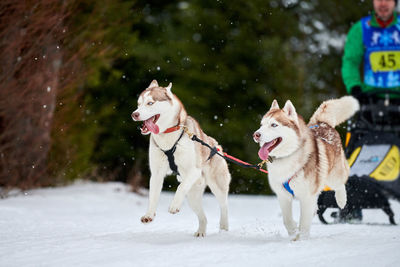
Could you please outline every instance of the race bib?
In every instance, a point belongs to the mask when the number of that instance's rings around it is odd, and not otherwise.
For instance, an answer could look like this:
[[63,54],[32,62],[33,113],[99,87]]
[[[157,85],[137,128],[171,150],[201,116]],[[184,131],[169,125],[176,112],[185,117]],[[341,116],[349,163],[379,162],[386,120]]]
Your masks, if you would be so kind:
[[371,68],[373,72],[384,72],[400,70],[400,51],[378,51],[376,52],[372,52],[370,55],[370,60]]

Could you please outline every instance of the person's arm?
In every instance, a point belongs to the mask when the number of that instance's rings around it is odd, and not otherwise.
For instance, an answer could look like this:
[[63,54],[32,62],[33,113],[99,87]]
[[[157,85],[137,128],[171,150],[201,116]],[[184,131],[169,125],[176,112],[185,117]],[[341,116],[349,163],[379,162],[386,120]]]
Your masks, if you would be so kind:
[[362,89],[362,84],[360,72],[360,66],[363,59],[364,49],[362,37],[362,26],[360,21],[352,26],[347,36],[347,39],[345,44],[344,53],[342,60],[342,76],[346,89],[348,93],[361,93]]

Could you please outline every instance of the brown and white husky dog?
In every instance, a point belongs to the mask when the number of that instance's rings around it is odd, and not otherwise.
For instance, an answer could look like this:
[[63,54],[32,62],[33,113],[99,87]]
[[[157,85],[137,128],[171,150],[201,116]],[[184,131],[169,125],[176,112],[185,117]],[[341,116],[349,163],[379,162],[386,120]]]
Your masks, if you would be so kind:
[[149,191],[149,204],[146,214],[140,219],[144,223],[149,223],[154,219],[159,198],[165,176],[173,172],[177,173],[177,178],[180,183],[168,211],[173,214],[178,213],[186,195],[190,207],[198,215],[199,226],[195,236],[205,236],[207,220],[202,207],[202,196],[207,185],[210,189],[219,203],[221,212],[220,221],[220,229],[228,231],[228,222],[227,199],[231,177],[225,160],[217,155],[210,158],[210,149],[190,139],[188,135],[184,133],[183,127],[187,127],[188,131],[195,134],[199,138],[213,147],[219,147],[217,141],[203,132],[197,121],[188,115],[183,105],[176,95],[171,92],[172,83],[165,87],[159,86],[157,81],[153,80],[147,89],[142,92],[138,99],[138,108],[131,114],[134,121],[144,121],[141,131],[142,134],[150,134],[149,163],[151,173]]
[[[271,157],[273,161],[267,163],[269,183],[272,189],[276,194],[282,211],[283,221],[290,237],[294,240],[308,238],[312,219],[316,210],[317,197],[326,185],[335,191],[336,202],[340,208],[344,207],[347,201],[345,186],[349,173],[349,167],[344,154],[340,137],[334,127],[351,117],[360,108],[357,100],[351,96],[345,96],[341,98],[323,102],[313,115],[307,125],[301,116],[297,114],[295,108],[291,102],[287,101],[283,109],[280,109],[278,103],[274,100],[269,111],[263,117],[261,121],[261,127],[254,133],[253,138],[260,146],[258,154],[261,159],[265,160]],[[298,199],[301,207],[299,229],[292,217],[292,200],[294,196]]]

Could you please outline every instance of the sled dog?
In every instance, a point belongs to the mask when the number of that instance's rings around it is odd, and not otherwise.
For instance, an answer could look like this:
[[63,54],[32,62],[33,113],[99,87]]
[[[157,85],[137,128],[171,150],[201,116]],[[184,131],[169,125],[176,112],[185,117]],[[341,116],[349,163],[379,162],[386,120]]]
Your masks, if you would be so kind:
[[[344,208],[347,199],[345,186],[349,173],[349,167],[342,146],[340,137],[334,127],[351,117],[360,108],[357,100],[351,96],[345,96],[341,98],[323,102],[313,115],[307,125],[301,116],[297,114],[295,108],[289,99],[281,110],[276,100],[273,101],[269,111],[262,117],[261,126],[253,135],[253,140],[261,145],[258,154],[262,160],[273,159],[267,165],[269,182],[270,186],[277,196],[282,213],[284,224],[292,240],[304,239],[309,237],[311,222],[316,210],[317,199],[319,194],[325,186],[329,186],[335,193],[336,202],[340,208]],[[292,215],[292,202],[294,196],[299,200],[301,209],[299,227],[298,229]]]
[[220,205],[220,230],[228,230],[228,220],[227,199],[231,177],[225,160],[218,156],[211,156],[209,148],[191,140],[189,136],[184,132],[184,128],[211,146],[220,148],[216,140],[203,132],[196,120],[188,115],[183,105],[176,95],[171,92],[172,83],[165,87],[159,86],[157,81],[153,80],[147,89],[142,92],[138,99],[138,107],[132,114],[133,121],[144,121],[141,131],[143,135],[150,134],[149,157],[149,164],[151,173],[149,191],[149,205],[146,213],[141,219],[142,223],[151,223],[156,215],[156,209],[162,188],[164,177],[169,174],[175,173],[180,183],[169,208],[169,212],[174,214],[180,211],[182,203],[186,195],[190,207],[198,217],[199,226],[195,236],[201,237],[205,236],[207,221],[202,205],[202,196],[206,187],[208,185]]

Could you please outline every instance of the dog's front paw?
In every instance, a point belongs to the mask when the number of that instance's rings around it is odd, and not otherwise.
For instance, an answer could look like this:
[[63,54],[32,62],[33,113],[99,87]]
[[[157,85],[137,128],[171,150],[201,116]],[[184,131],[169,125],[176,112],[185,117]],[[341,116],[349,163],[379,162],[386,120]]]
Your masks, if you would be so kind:
[[299,239],[300,234],[299,236],[299,231],[297,227],[293,227],[289,229],[287,229],[289,237],[291,241],[296,241],[297,239],[298,237]]
[[290,238],[291,241],[296,241],[300,240],[300,235],[298,232],[297,234],[291,235]]
[[155,214],[151,215],[147,214],[141,217],[141,222],[145,224],[152,222],[155,216]]
[[291,241],[307,240],[310,237],[309,232],[298,232],[298,233],[292,236],[291,237]]
[[206,232],[198,231],[194,233],[194,236],[197,237],[205,237],[206,234],[204,233]]
[[295,222],[293,221],[291,224],[287,225],[285,225],[287,231],[289,236],[292,237],[294,237],[299,231],[299,230]]
[[177,207],[173,205],[172,204],[169,208],[169,212],[172,214],[175,214],[179,212],[180,211],[179,207]]
[[228,223],[226,222],[221,222],[220,225],[220,230],[228,231],[229,229]]
[[175,214],[179,212],[180,211],[181,203],[174,198],[169,208],[169,212],[172,214]]

